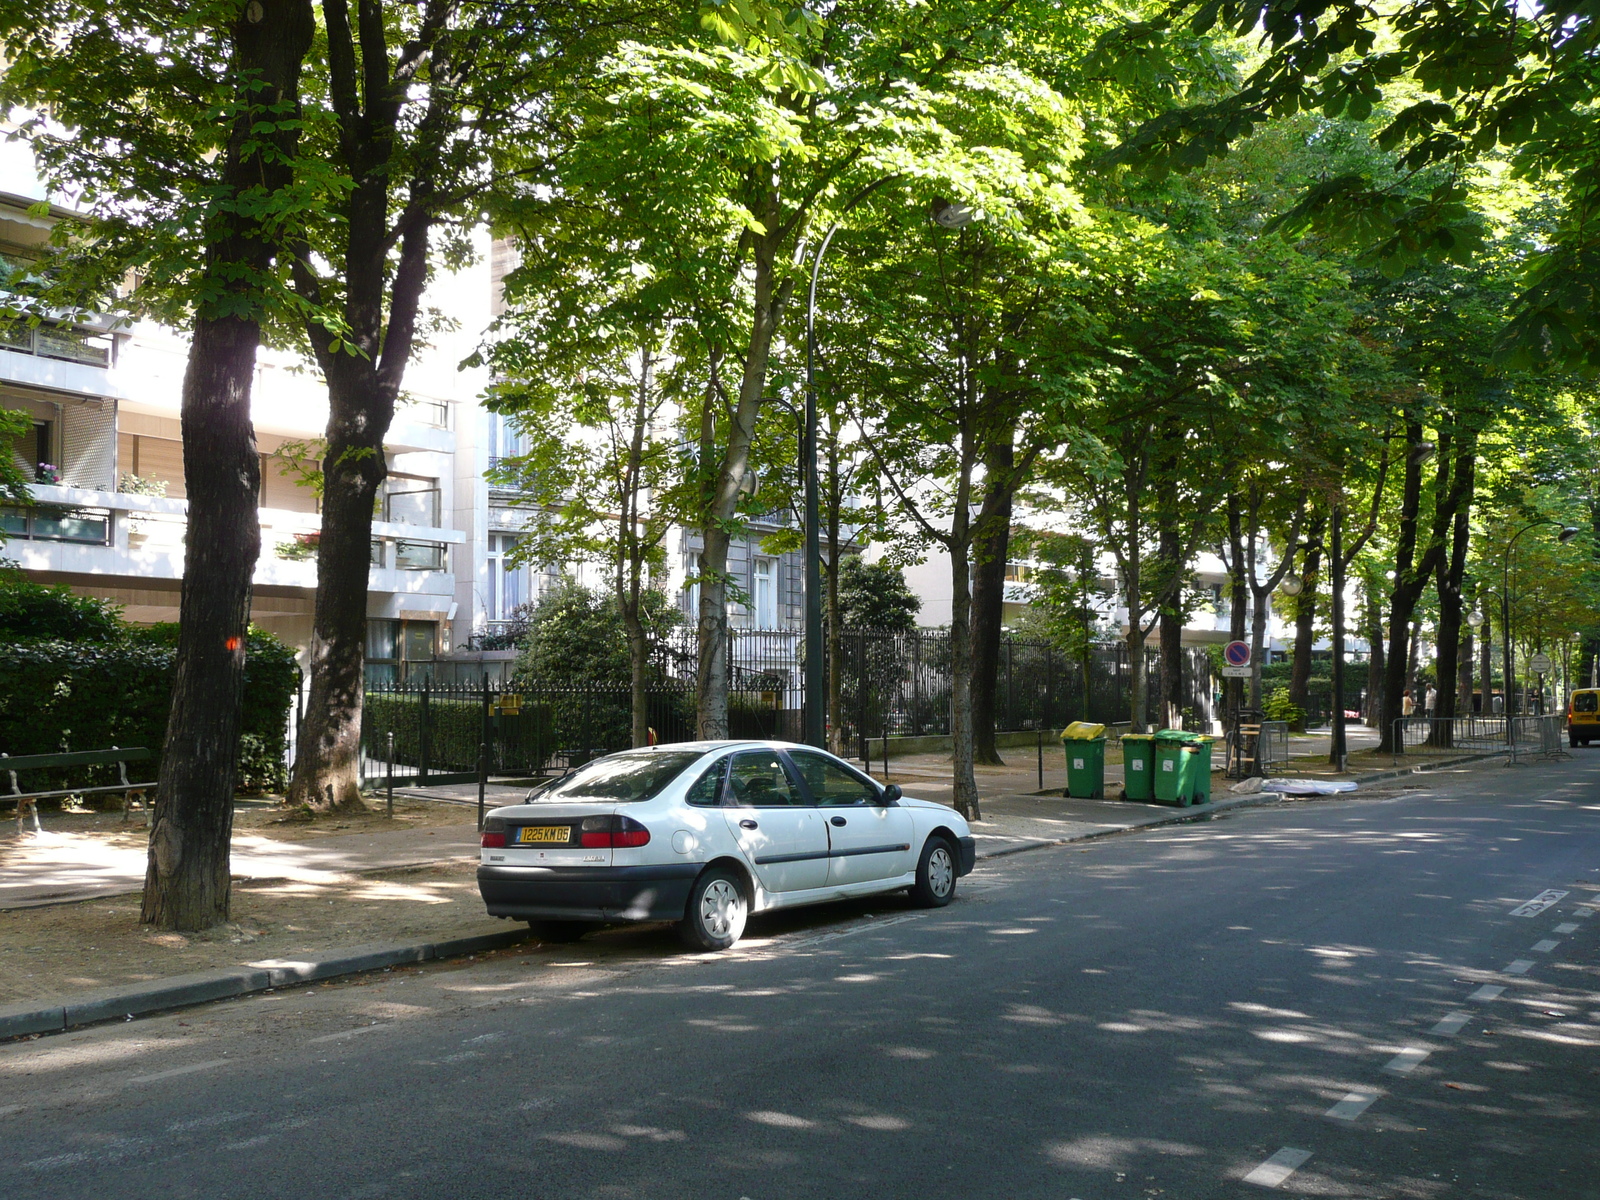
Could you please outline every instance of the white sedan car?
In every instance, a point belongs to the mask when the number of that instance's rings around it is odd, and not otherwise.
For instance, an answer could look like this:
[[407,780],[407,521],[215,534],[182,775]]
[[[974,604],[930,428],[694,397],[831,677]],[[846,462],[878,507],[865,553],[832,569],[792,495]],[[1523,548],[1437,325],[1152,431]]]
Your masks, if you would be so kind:
[[478,881],[490,915],[526,920],[547,938],[571,938],[602,922],[671,920],[676,922],[691,949],[724,950],[739,939],[750,913],[906,889],[927,907],[949,904],[959,877],[972,871],[976,847],[965,819],[947,806],[902,796],[898,785],[882,785],[841,760],[814,748],[780,742],[718,741],[667,745],[617,753],[593,761],[530,793],[525,803],[491,810],[484,823]]

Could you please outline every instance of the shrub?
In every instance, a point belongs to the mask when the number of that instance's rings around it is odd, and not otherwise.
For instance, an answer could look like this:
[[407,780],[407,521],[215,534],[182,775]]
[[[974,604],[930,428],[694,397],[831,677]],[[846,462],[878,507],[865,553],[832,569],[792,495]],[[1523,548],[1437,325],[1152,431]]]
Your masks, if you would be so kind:
[[[136,768],[141,776],[154,779],[163,747],[175,662],[176,625],[122,629],[118,638],[110,641],[41,640],[0,644],[0,750],[14,756],[137,746],[150,748],[157,758]],[[288,714],[296,683],[293,651],[273,635],[254,628],[249,632],[241,722],[238,785],[241,790],[277,790],[286,785],[284,765]],[[82,782],[117,782],[116,767],[99,768],[87,779],[83,768],[59,773],[47,780],[40,773],[29,776],[28,787],[67,786]]]
[[0,643],[44,641],[82,642],[108,642],[120,639],[127,629],[116,606],[104,601],[74,594],[64,585],[43,585],[30,580],[18,570],[0,571]]
[[1291,730],[1304,732],[1306,714],[1302,708],[1291,701],[1288,687],[1276,688],[1263,703],[1264,719],[1287,722]]

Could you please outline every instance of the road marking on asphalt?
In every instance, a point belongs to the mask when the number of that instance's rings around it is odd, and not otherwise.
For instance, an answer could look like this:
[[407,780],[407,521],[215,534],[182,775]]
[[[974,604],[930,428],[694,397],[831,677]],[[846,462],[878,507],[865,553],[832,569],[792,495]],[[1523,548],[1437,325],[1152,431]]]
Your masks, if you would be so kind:
[[1576,932],[1579,927],[1577,923],[1573,922],[1564,922],[1555,926],[1553,932],[1560,934],[1570,934]]
[[1502,972],[1506,974],[1521,975],[1525,974],[1535,964],[1533,960],[1518,959],[1509,964]]
[[1557,903],[1570,893],[1561,890],[1547,889],[1535,897],[1527,901],[1512,911],[1510,915],[1522,917],[1530,917],[1535,916]]
[[229,1059],[217,1059],[177,1067],[147,1075],[130,1078],[129,1083],[141,1084],[148,1083],[207,1070],[229,1064]]
[[1497,998],[1506,990],[1504,986],[1496,985],[1483,985],[1468,996],[1469,1000],[1489,1001]]
[[1431,1034],[1442,1036],[1452,1036],[1459,1032],[1470,1019],[1470,1015],[1462,1012],[1452,1012],[1442,1019],[1430,1030]]
[[1583,918],[1587,918],[1593,916],[1596,910],[1595,906],[1580,903],[1575,911],[1575,915]]
[[1543,939],[1535,944],[1532,948],[1532,952],[1543,953],[1548,953],[1554,950],[1559,944],[1558,940],[1548,939]]
[[1282,1184],[1312,1156],[1312,1151],[1284,1146],[1244,1177],[1243,1182],[1267,1188],[1276,1188]]
[[1381,1096],[1382,1092],[1372,1091],[1354,1091],[1348,1094],[1325,1113],[1326,1117],[1347,1121],[1354,1121]]
[[1389,1072],[1402,1075],[1410,1073],[1430,1055],[1431,1051],[1421,1047],[1410,1046],[1405,1048],[1386,1064],[1383,1069]]

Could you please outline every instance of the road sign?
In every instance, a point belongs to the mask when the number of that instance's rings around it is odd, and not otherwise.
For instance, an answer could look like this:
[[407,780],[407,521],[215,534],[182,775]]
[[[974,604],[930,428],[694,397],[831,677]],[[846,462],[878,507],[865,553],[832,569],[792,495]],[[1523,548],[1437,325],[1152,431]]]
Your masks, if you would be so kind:
[[1250,664],[1252,655],[1250,643],[1242,641],[1230,641],[1224,648],[1224,657],[1227,665],[1233,667],[1246,667]]
[[1549,656],[1542,652],[1537,652],[1531,656],[1528,666],[1534,672],[1541,675],[1552,673],[1553,664]]
[[1221,675],[1225,678],[1237,678],[1246,679],[1251,677],[1253,673],[1253,669],[1248,666],[1225,666],[1221,668]]

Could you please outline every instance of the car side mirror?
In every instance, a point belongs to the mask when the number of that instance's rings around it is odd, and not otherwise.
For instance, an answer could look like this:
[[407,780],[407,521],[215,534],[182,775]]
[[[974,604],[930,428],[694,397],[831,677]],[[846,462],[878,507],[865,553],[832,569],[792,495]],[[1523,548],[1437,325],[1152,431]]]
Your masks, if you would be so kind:
[[896,803],[902,796],[902,790],[899,785],[891,783],[885,786],[880,799],[881,803],[886,805]]

